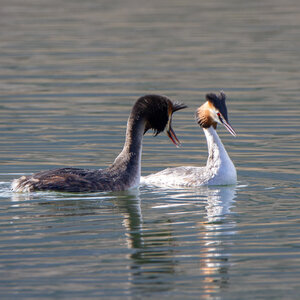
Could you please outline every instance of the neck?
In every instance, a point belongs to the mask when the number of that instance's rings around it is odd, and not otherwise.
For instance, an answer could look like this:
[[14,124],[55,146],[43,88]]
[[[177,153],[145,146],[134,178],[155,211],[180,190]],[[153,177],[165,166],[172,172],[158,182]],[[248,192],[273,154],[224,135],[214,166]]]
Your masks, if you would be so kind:
[[224,181],[224,178],[228,178],[228,182],[236,181],[236,171],[234,165],[231,160],[215,129],[212,126],[208,128],[203,128],[207,140],[208,152],[208,157],[206,167],[209,172],[212,172],[216,179],[219,175]]
[[141,171],[141,161],[142,145],[143,133],[144,135],[145,122],[144,118],[136,119],[130,116],[127,123],[126,137],[123,149],[117,157],[112,165],[109,169],[115,173],[118,178],[122,181],[127,183],[130,187],[134,187],[138,185],[140,181]]

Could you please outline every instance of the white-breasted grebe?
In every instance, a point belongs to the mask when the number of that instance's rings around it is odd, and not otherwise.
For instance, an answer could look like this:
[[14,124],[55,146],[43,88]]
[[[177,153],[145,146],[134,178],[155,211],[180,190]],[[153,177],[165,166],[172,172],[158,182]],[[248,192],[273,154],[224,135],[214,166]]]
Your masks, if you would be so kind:
[[231,126],[228,121],[227,107],[225,102],[226,96],[222,91],[219,96],[212,93],[206,95],[206,102],[196,110],[196,121],[203,129],[207,140],[208,152],[208,157],[206,166],[204,167],[184,166],[172,168],[168,168],[159,172],[141,178],[141,183],[144,184],[167,187],[174,187],[178,186],[187,187],[195,187],[203,185],[232,185],[237,183],[237,176],[235,167],[223,145],[216,131],[217,124],[223,124],[230,133],[234,136],[237,136],[234,130]]
[[44,171],[28,176],[23,176],[17,179],[12,182],[12,190],[16,192],[48,191],[71,192],[119,191],[139,186],[140,181],[142,144],[143,136],[149,129],[153,129],[155,135],[157,135],[165,129],[169,137],[176,146],[181,145],[171,126],[172,118],[172,114],[177,111],[186,107],[184,104],[173,102],[165,96],[157,95],[145,95],[137,100],[132,109],[127,124],[125,143],[122,151],[117,157],[112,165],[105,169],[91,169],[69,168],[63,168]]

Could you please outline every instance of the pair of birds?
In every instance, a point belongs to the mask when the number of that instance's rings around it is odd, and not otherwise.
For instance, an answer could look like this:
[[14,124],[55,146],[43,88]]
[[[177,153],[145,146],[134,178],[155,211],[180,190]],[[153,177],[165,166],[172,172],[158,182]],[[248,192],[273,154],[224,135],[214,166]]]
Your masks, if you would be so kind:
[[151,128],[156,136],[165,129],[167,134],[173,143],[178,147],[180,143],[172,127],[172,116],[174,112],[186,108],[186,105],[172,101],[167,97],[159,95],[147,95],[139,98],[134,105],[128,120],[124,147],[111,166],[106,169],[95,169],[63,168],[45,171],[28,176],[23,176],[12,181],[12,190],[16,192],[50,191],[71,192],[119,191],[137,187],[141,182],[145,184],[173,187],[178,186],[225,185],[235,184],[237,179],[236,170],[221,141],[216,131],[217,124],[223,124],[232,135],[237,135],[229,123],[225,99],[226,95],[222,92],[218,95],[212,93],[206,95],[206,102],[196,110],[196,121],[203,129],[207,140],[208,150],[208,159],[205,167],[198,167],[186,166],[167,169],[141,178],[141,159],[143,135]]

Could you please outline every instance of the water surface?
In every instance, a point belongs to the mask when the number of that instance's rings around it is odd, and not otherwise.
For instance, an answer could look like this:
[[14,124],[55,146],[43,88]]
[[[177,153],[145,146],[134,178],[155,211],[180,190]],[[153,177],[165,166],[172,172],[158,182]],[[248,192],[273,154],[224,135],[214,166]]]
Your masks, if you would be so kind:
[[[35,298],[79,298],[134,299],[149,298],[182,299],[297,299],[300,289],[299,149],[300,131],[299,113],[300,23],[300,8],[296,0],[280,1],[182,1],[66,1],[14,1],[2,1],[0,12],[0,115],[0,228],[0,294],[2,299]],[[235,139],[223,128],[218,128],[219,134],[238,171],[238,185],[231,187],[205,187],[194,189],[159,189],[143,186],[136,190],[118,193],[71,194],[53,193],[14,194],[9,190],[12,178],[46,169],[64,166],[103,168],[110,164],[123,147],[126,122],[132,105],[139,96],[149,93],[159,93],[187,104],[188,108],[174,114],[173,126],[182,143],[180,150],[175,148],[164,133],[156,137],[146,134],[143,145],[142,171],[143,175],[172,166],[205,164],[207,152],[204,134],[194,120],[194,110],[203,103],[206,92],[217,92],[222,89],[227,93],[229,118],[238,135]]]

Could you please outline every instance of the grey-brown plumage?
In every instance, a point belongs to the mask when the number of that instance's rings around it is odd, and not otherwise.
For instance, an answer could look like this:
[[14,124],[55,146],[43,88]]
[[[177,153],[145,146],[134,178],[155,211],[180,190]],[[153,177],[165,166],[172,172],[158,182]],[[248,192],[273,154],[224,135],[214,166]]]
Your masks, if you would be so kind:
[[18,192],[47,191],[74,192],[118,191],[128,189],[139,185],[141,170],[141,160],[142,142],[143,136],[149,129],[153,129],[155,136],[167,128],[167,134],[175,145],[178,146],[179,142],[171,126],[172,114],[176,111],[187,107],[182,104],[173,102],[165,96],[155,95],[146,95],[138,99],[134,105],[128,120],[124,147],[120,154],[118,155],[113,164],[106,169],[94,169],[64,168],[45,171],[34,174],[30,176],[23,176],[13,181],[12,186],[13,191]]

